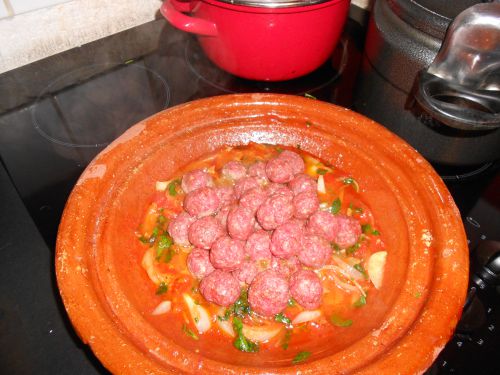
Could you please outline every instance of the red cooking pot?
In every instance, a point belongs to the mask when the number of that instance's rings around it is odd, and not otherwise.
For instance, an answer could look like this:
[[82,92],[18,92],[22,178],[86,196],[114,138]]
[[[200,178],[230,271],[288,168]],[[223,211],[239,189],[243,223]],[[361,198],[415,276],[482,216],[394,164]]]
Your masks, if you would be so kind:
[[314,70],[326,61],[333,51],[337,43],[347,16],[350,0],[203,0],[183,2],[176,0],[166,0],[161,7],[161,12],[170,23],[178,29],[197,34],[199,42],[209,59],[222,69],[240,77],[253,80],[282,81],[302,76]]

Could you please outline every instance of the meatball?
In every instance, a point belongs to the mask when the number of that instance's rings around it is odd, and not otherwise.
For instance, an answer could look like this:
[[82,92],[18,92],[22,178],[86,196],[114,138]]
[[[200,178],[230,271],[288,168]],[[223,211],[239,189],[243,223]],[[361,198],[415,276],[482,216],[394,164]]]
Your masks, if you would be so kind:
[[217,213],[215,217],[221,224],[225,230],[227,227],[227,218],[230,211],[234,206],[230,205],[226,205],[222,207],[221,207],[219,211]]
[[282,160],[282,159],[278,157],[268,161],[266,165],[266,174],[269,180],[273,182],[282,183],[286,183],[292,180],[294,176],[293,172],[292,167],[286,160]]
[[220,270],[215,270],[201,280],[199,288],[201,293],[207,301],[214,303],[221,306],[228,306],[234,303],[239,298],[241,289],[239,281],[230,273]]
[[199,279],[203,278],[215,270],[211,263],[209,259],[209,252],[206,250],[198,248],[194,248],[190,253],[187,258],[187,267],[193,276]]
[[197,217],[202,217],[214,214],[218,209],[220,205],[220,200],[214,188],[204,187],[188,193],[184,199],[184,209],[190,214]]
[[270,250],[273,255],[280,258],[289,258],[294,255],[296,255],[302,246],[302,238],[304,234],[304,228],[302,223],[296,220],[291,220],[277,227],[272,234],[272,240]]
[[305,174],[298,174],[288,183],[289,187],[295,195],[306,192],[312,192],[317,193],[317,185],[316,181],[309,176]]
[[338,227],[338,232],[335,238],[334,242],[342,248],[346,248],[354,245],[357,241],[362,232],[361,226],[359,222],[355,219],[351,217],[344,215],[336,215],[335,217],[337,221]]
[[227,218],[227,229],[230,236],[235,239],[242,240],[246,240],[251,233],[253,232],[254,228],[255,220],[253,212],[246,208],[241,206],[234,206],[230,211]]
[[182,189],[186,194],[203,187],[209,187],[213,186],[213,180],[210,174],[200,169],[196,169],[189,172],[184,175],[182,179],[181,184]]
[[248,289],[248,299],[251,309],[262,316],[267,316],[271,317],[280,312],[286,307],[289,299],[289,289],[287,279],[272,270],[267,270],[258,274]]
[[314,212],[318,210],[320,202],[316,192],[307,191],[298,194],[294,197],[293,201],[294,209],[294,217],[301,219],[306,219],[310,217]]
[[281,195],[276,195],[276,194],[267,198],[265,202],[260,206],[256,213],[257,219],[262,228],[266,230],[272,230],[291,219],[294,213],[294,209],[291,196]]
[[261,187],[258,179],[254,177],[244,177],[236,182],[234,189],[235,195],[237,199],[241,198],[244,193],[249,190],[257,187]]
[[270,251],[271,239],[271,235],[267,232],[263,230],[258,230],[251,234],[248,238],[245,245],[245,249],[246,255],[250,257],[251,260],[257,261],[263,259],[271,259],[272,255]]
[[331,253],[331,247],[329,242],[324,238],[319,236],[313,235],[305,235],[303,238],[303,245],[301,249],[298,253],[298,258],[303,265],[315,268],[321,267],[327,263],[330,257]]
[[324,237],[329,241],[334,241],[336,237],[338,230],[338,223],[334,215],[326,211],[322,211],[318,210],[310,216],[307,225],[307,231],[311,234],[313,234]]
[[230,161],[223,166],[221,172],[224,177],[234,180],[238,180],[246,176],[247,171],[246,168],[241,162],[237,161]]
[[235,278],[242,282],[243,282],[247,284],[251,284],[258,272],[258,270],[257,266],[254,261],[246,260],[248,261],[244,261],[240,267],[232,273]]
[[181,246],[189,246],[190,244],[188,236],[188,230],[190,226],[196,219],[196,218],[183,211],[176,216],[173,220],[171,220],[168,226],[168,231],[170,235],[173,239],[175,243]]
[[284,259],[276,257],[273,257],[271,261],[270,267],[275,271],[284,277],[288,279],[292,274],[299,270],[302,266],[299,260],[295,255],[287,259]]
[[285,150],[279,155],[279,159],[286,161],[291,167],[292,171],[294,175],[296,174],[303,173],[305,169],[305,164],[301,156],[293,151]]
[[257,187],[246,191],[241,197],[239,202],[241,206],[246,208],[250,210],[254,214],[263,202],[266,200],[267,196],[266,192],[262,187]]
[[188,234],[189,241],[195,246],[204,249],[210,249],[215,240],[220,237],[224,235],[224,229],[222,225],[216,218],[211,216],[207,216],[197,220],[189,227]]
[[234,190],[232,186],[221,186],[216,188],[216,192],[222,205],[232,204],[236,199],[234,192]]
[[290,294],[300,305],[307,309],[314,309],[320,307],[323,291],[321,281],[314,271],[302,269],[294,273],[290,278]]
[[257,161],[248,168],[248,175],[250,176],[259,178],[262,181],[267,181],[267,177],[265,169],[266,167],[266,163],[262,161]]
[[293,198],[293,193],[286,185],[277,183],[271,183],[267,185],[267,193],[269,196],[272,195],[279,195],[288,196],[292,198]]
[[223,236],[216,240],[210,251],[210,261],[215,268],[227,271],[233,271],[239,268],[243,261],[245,256],[244,246],[242,242],[231,238],[227,236]]

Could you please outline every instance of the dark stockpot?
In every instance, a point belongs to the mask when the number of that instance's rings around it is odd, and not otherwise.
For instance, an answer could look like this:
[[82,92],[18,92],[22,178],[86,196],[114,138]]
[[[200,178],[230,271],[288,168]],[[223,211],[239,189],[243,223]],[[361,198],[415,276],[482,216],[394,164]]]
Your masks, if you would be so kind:
[[[363,65],[355,92],[354,104],[355,109],[389,128],[407,141],[432,162],[449,165],[476,165],[500,159],[500,63],[500,28],[487,24],[475,29],[471,26],[487,11],[499,11],[500,4],[477,4],[481,1],[473,0],[438,1],[434,0],[377,0],[374,5],[369,24],[363,60]],[[438,69],[431,72],[433,65],[457,72],[460,64],[471,64],[471,51],[466,51],[462,41],[473,38],[472,48],[477,48],[472,55],[487,65],[480,73],[486,75],[480,79],[476,76],[465,82],[457,81],[457,74],[444,74]],[[494,81],[490,87],[481,87],[478,81]],[[464,74],[477,75],[477,71],[469,66]],[[489,50],[479,42],[490,40]],[[446,65],[442,61],[455,63]]]

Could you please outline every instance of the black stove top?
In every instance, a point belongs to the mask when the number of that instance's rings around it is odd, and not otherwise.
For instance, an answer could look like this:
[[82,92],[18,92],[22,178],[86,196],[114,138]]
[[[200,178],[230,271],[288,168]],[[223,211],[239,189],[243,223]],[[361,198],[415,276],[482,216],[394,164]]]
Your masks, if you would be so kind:
[[[158,20],[0,75],[0,229],[0,367],[6,373],[107,373],[90,351],[76,336],[65,314],[55,283],[53,260],[57,228],[65,202],[78,177],[93,157],[128,128],[142,119],[166,108],[202,97],[241,92],[275,92],[299,95],[310,94],[322,100],[350,107],[362,48],[363,30],[357,23],[349,20],[340,43],[329,61],[308,76],[285,82],[255,82],[237,78],[220,70],[207,60],[193,37],[172,28],[164,21]],[[487,374],[500,373],[500,365],[495,356],[500,346],[500,292],[490,279],[471,278],[471,294],[463,318],[455,335],[427,373]],[[499,240],[500,215],[498,163],[492,163],[467,170],[437,166],[461,210],[470,243],[471,254],[489,254],[487,260],[481,259],[474,271],[481,276],[482,266],[495,251],[496,243],[488,240]]]

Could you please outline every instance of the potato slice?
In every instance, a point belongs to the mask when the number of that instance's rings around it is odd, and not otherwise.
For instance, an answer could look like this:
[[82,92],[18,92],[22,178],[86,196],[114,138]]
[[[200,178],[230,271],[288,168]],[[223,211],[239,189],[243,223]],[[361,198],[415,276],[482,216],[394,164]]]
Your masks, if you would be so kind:
[[387,255],[387,251],[380,251],[372,254],[369,258],[366,265],[367,265],[366,269],[368,273],[370,279],[376,289],[380,289],[382,285],[383,281],[385,267]]

